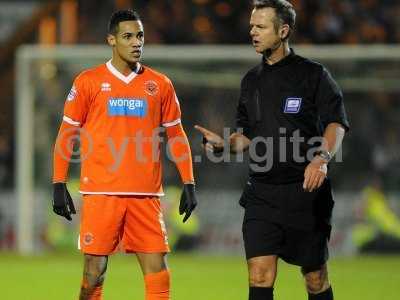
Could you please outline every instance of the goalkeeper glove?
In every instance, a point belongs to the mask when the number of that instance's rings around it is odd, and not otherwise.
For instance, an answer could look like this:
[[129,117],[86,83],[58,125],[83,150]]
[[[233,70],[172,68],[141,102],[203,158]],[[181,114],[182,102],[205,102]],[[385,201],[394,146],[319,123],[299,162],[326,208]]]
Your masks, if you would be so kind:
[[193,184],[184,184],[184,186],[182,194],[180,200],[179,210],[179,214],[181,215],[185,213],[185,215],[182,222],[186,222],[197,205],[197,202],[195,194],[195,185]]
[[72,219],[71,214],[76,214],[76,211],[74,206],[73,201],[68,191],[65,183],[54,183],[53,186],[54,191],[53,196],[53,210],[56,214],[64,217],[68,220],[71,221]]

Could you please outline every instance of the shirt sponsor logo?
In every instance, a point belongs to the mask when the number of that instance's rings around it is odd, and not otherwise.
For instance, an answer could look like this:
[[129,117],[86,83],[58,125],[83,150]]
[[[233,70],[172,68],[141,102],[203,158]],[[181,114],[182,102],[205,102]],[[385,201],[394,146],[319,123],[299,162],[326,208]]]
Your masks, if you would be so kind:
[[67,101],[73,101],[75,99],[77,92],[77,91],[75,87],[76,86],[72,86],[72,87],[67,97]]
[[105,82],[101,84],[101,91],[105,92],[110,91],[111,91],[111,84],[107,82]]
[[302,98],[299,98],[291,97],[286,99],[286,102],[284,110],[285,113],[297,114],[300,110],[302,102]]
[[146,99],[128,98],[110,98],[108,102],[108,116],[120,116],[145,117],[147,114],[147,103]]

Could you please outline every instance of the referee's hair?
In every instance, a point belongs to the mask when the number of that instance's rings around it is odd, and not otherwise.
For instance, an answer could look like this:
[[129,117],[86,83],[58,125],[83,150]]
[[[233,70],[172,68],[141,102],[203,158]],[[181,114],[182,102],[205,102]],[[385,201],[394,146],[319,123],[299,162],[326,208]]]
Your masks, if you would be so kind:
[[110,18],[108,26],[108,33],[114,35],[118,32],[118,26],[120,22],[127,21],[141,21],[141,19],[138,13],[134,10],[120,10],[113,13]]
[[274,23],[275,31],[278,32],[279,27],[284,24],[288,24],[290,29],[288,35],[284,39],[284,41],[288,39],[295,27],[296,15],[295,9],[291,3],[285,0],[253,0],[253,5],[255,9],[267,8],[271,8],[275,9],[276,14],[278,18]]

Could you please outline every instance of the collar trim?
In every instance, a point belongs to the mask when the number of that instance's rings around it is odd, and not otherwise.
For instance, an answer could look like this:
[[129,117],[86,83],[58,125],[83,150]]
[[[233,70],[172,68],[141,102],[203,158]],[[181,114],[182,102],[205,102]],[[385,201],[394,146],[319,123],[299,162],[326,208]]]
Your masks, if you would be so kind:
[[265,69],[273,69],[281,67],[289,64],[292,63],[296,55],[293,49],[291,47],[290,49],[290,53],[286,56],[277,62],[271,65],[268,64],[265,60],[264,55],[262,58],[262,63]]
[[141,67],[140,63],[137,64],[137,67],[135,71],[133,71],[127,76],[124,75],[120,72],[112,65],[111,60],[109,60],[106,64],[108,70],[115,76],[119,79],[128,84],[138,75],[138,71],[142,68]]

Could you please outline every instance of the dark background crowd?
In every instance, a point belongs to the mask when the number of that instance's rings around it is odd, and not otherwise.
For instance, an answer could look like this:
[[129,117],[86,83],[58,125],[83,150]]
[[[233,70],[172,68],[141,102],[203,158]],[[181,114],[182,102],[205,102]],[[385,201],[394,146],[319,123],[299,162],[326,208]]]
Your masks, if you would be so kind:
[[[251,1],[188,0],[156,0],[146,1],[132,1],[132,6],[138,10],[143,18],[146,28],[146,40],[150,43],[182,44],[189,43],[222,43],[227,44],[246,43],[250,40],[248,34],[249,28],[248,24],[251,5]],[[347,44],[392,43],[400,43],[400,2],[395,0],[296,0],[290,1],[298,11],[296,33],[293,38],[293,42],[297,43],[320,44],[330,44],[334,43]],[[81,5],[82,42],[100,43],[104,34],[104,22],[115,7],[112,1],[99,2],[95,1],[79,1]],[[95,11],[96,17],[92,17]]]

